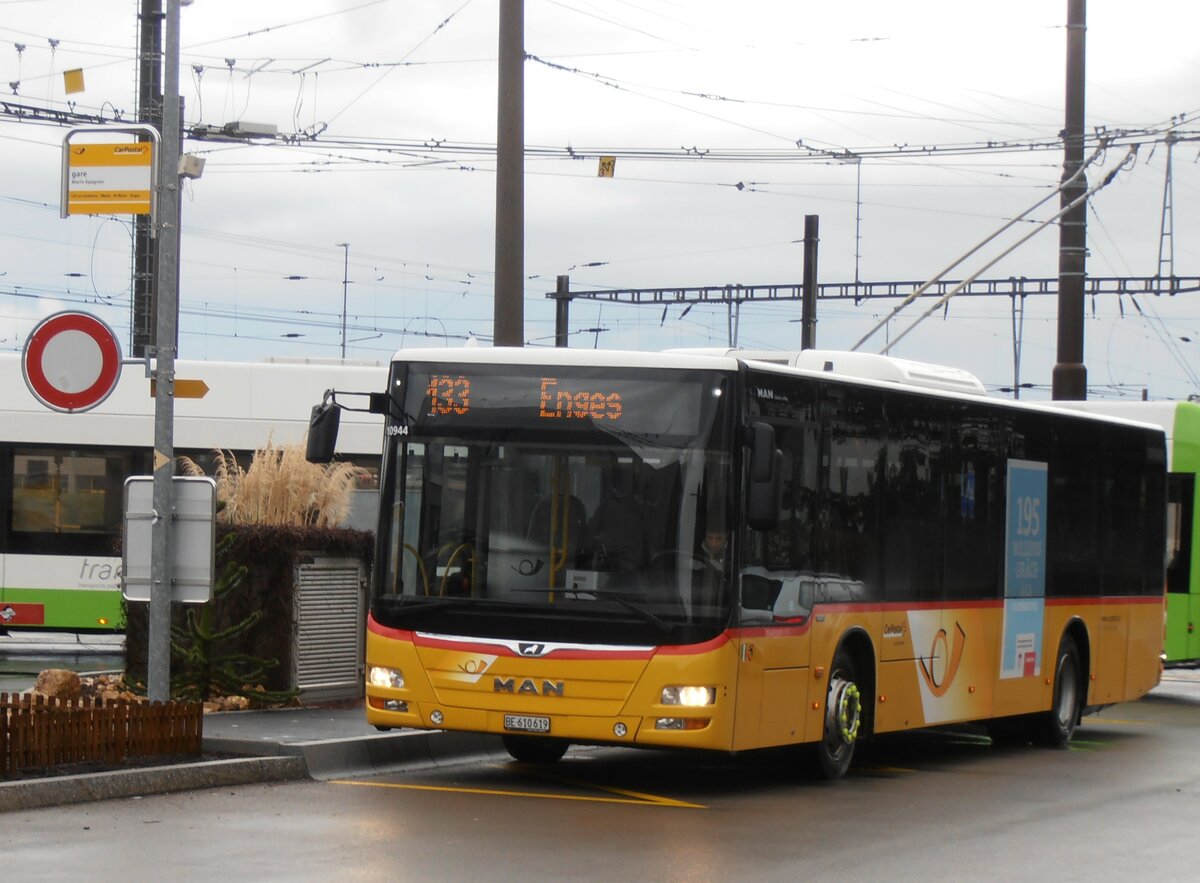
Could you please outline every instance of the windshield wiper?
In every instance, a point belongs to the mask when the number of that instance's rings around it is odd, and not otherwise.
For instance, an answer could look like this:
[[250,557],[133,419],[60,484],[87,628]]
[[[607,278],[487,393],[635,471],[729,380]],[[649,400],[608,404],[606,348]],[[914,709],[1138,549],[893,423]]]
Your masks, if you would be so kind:
[[669,633],[675,630],[675,624],[665,621],[643,605],[633,601],[619,593],[612,592],[600,594],[600,597],[609,598],[616,601],[628,609],[633,611],[665,633]]

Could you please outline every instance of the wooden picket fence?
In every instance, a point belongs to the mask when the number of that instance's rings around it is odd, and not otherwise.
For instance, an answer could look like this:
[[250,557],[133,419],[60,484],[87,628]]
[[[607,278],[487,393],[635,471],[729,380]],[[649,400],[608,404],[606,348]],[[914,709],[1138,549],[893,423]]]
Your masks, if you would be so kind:
[[11,777],[20,771],[84,762],[120,763],[135,758],[174,755],[198,755],[201,751],[202,725],[202,705],[197,702],[150,702],[106,701],[95,699],[59,699],[31,693],[14,694],[0,693],[0,778]]

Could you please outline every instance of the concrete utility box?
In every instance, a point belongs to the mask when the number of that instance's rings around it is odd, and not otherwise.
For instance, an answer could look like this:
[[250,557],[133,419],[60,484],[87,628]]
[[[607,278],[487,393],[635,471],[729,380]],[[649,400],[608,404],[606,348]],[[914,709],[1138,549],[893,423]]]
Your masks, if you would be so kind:
[[367,567],[357,558],[318,556],[300,556],[295,571],[293,678],[292,688],[299,690],[304,701],[330,701],[361,698],[364,694],[365,622],[367,606]]

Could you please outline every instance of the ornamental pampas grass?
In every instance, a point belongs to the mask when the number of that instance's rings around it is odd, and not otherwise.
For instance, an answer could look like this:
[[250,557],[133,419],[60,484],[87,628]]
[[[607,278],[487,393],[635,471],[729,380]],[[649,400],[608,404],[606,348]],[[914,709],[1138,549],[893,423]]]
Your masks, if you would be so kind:
[[[230,451],[215,450],[215,478],[220,521],[231,524],[259,524],[327,527],[335,527],[343,524],[349,512],[352,496],[363,470],[353,464],[341,462],[324,465],[310,463],[305,459],[305,442],[275,446],[269,439],[267,445],[256,450],[248,469],[243,469]],[[204,475],[203,470],[190,458],[180,457],[179,461],[184,475]]]

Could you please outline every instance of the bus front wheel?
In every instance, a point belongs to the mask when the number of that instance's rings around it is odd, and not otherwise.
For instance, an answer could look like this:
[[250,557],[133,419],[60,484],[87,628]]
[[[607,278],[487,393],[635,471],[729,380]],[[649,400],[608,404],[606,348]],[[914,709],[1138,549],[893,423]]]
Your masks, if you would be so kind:
[[505,748],[512,758],[520,762],[536,764],[544,764],[553,763],[561,759],[569,746],[569,741],[545,737],[531,736],[504,735],[501,740]]
[[823,735],[821,740],[811,747],[813,773],[819,778],[834,780],[846,774],[852,759],[863,718],[863,698],[857,683],[854,661],[845,649],[841,647],[836,654],[831,668],[826,697]]
[[1059,748],[1066,748],[1072,737],[1079,719],[1083,698],[1080,687],[1080,676],[1081,668],[1080,655],[1073,637],[1066,635],[1062,640],[1056,657],[1053,701],[1050,710],[1040,715],[1035,730],[1036,740],[1043,745]]

